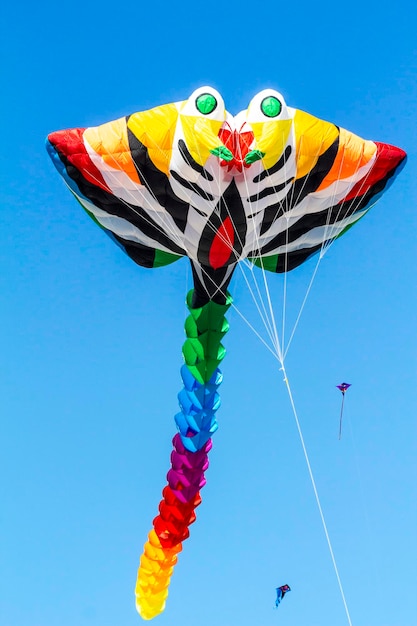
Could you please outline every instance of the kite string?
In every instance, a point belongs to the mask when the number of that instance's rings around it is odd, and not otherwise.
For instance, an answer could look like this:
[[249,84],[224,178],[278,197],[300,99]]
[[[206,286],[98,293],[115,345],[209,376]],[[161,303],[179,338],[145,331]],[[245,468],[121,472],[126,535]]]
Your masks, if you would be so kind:
[[322,524],[333,565],[338,584],[345,610],[349,626],[352,626],[350,615],[343,587],[336,561],[330,537],[327,526],[314,476],[309,458],[300,423],[294,401],[290,385],[283,362],[281,362],[281,369],[284,375],[284,379],[297,428],[305,459],[314,493]]
[[[285,367],[284,360],[285,356],[282,351],[275,321],[275,317],[265,272],[263,272],[268,303],[274,331],[274,346],[276,350],[275,357],[279,362],[283,373],[289,398],[307,467],[315,498],[327,543],[340,592],[349,626],[352,626],[352,623],[342,583],[337,564],[319,495],[302,430],[291,389]],[[316,273],[319,263],[317,263],[315,272],[309,286],[310,289]],[[250,327],[250,324],[241,313],[237,311]],[[302,307],[303,309],[308,293],[303,302]],[[257,332],[255,331],[258,337],[265,343]],[[271,351],[271,347],[267,346]],[[289,345],[287,345],[287,352]]]
[[299,323],[308,298],[313,285],[314,280],[318,271],[320,263],[322,257],[319,255],[315,268],[306,291],[298,313],[295,321],[287,344],[284,351],[284,359],[287,354],[295,334],[297,328]]

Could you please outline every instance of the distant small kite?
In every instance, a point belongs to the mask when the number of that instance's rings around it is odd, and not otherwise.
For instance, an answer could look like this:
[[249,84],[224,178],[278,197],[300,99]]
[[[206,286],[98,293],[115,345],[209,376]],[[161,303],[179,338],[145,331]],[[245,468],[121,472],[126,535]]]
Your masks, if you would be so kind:
[[335,386],[341,391],[342,395],[342,402],[340,415],[339,434],[339,440],[341,439],[342,425],[343,412],[344,406],[344,402],[345,394],[348,389],[351,385],[351,384],[344,382],[339,385]]
[[277,608],[287,592],[291,591],[291,589],[288,584],[276,588],[277,597],[276,598],[275,607]]

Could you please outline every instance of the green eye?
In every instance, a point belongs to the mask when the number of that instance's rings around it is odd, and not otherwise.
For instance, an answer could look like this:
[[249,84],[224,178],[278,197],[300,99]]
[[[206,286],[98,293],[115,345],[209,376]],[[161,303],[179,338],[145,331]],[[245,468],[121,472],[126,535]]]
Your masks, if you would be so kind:
[[195,101],[196,107],[201,114],[207,115],[211,113],[216,109],[217,105],[217,101],[215,97],[211,94],[207,93],[203,93],[198,96]]
[[261,105],[261,110],[264,115],[271,118],[276,117],[281,113],[282,107],[281,103],[276,97],[272,96],[268,96],[262,100]]

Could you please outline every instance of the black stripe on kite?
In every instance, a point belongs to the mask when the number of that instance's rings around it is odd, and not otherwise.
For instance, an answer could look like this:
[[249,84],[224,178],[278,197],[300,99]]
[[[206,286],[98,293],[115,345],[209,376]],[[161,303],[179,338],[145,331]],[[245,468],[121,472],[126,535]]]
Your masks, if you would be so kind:
[[185,143],[181,138],[178,143],[178,147],[181,155],[186,163],[208,181],[213,181],[213,177],[204,167],[199,164],[194,160]]
[[156,199],[160,205],[164,207],[169,215],[171,216],[179,230],[184,233],[187,224],[189,205],[174,194],[169,182],[168,176],[159,170],[150,159],[146,146],[139,141],[128,127],[128,139],[132,157],[138,172],[141,182]]
[[214,201],[214,196],[200,187],[196,184],[188,181],[182,177],[176,172],[173,170],[170,171],[171,176],[185,188],[192,191],[205,200],[210,201]]
[[274,174],[284,167],[285,164],[288,160],[291,154],[292,150],[291,145],[288,145],[285,150],[283,154],[275,165],[268,169],[264,170],[253,179],[253,182],[256,183],[261,182],[265,177],[270,176]]

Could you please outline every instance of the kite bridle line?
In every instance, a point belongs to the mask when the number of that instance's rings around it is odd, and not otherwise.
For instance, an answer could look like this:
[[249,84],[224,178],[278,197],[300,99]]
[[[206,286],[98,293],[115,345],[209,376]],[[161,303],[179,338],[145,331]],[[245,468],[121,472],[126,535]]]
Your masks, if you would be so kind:
[[[231,308],[233,308],[269,351],[275,356],[275,352],[234,303],[233,303]],[[143,218],[145,222],[151,225],[155,225],[151,221],[141,214],[139,212],[136,208],[120,197],[119,201],[127,206],[130,210]],[[79,169],[84,173],[88,173],[91,178],[96,180],[98,187],[100,182],[97,178],[96,178],[84,167]],[[252,292],[250,285],[245,275],[243,276],[247,282],[248,288],[251,293],[255,303],[257,302],[255,297]],[[209,281],[213,281],[203,267],[201,269],[203,273]],[[239,262],[239,268],[243,262],[251,266],[250,269],[254,267],[245,259]],[[173,237],[178,239],[177,233],[169,228],[170,233]],[[186,252],[187,252],[183,242],[182,241],[178,243],[185,251],[184,257],[187,256]],[[226,298],[226,292],[219,288],[219,292]],[[160,226],[156,225],[159,229],[162,235],[164,231]],[[67,182],[64,181],[69,190],[73,193]],[[258,304],[257,308],[262,319],[262,313],[261,313]],[[225,243],[229,243],[221,235],[220,236]],[[216,230],[210,223],[210,227],[214,231]],[[264,321],[266,328],[268,322]],[[271,337],[271,343],[272,341],[272,335]]]
[[[157,213],[153,222],[135,207],[137,201],[130,189],[125,189],[132,198],[132,205],[123,198],[118,198],[120,202],[129,208],[129,210],[141,217],[147,224],[155,227],[159,230],[161,234],[166,234],[162,227],[157,222],[157,218],[160,218],[173,240],[180,247],[184,250],[184,256],[189,256],[185,243],[179,236],[177,231],[170,225],[170,219],[164,222],[162,218],[163,213]],[[271,343],[275,345],[273,337],[273,330],[269,327],[268,320],[268,315],[264,306],[264,315],[260,310],[258,302],[246,277],[242,270],[241,263],[253,270],[253,265],[246,259],[242,259],[238,264],[240,270],[241,270],[248,288],[255,303],[259,314],[270,338]],[[267,343],[260,335],[253,326],[237,308],[234,303],[233,307],[266,347],[274,354],[274,351],[270,349]],[[209,220],[208,224],[213,233],[217,233],[222,242],[230,247],[233,253],[237,253],[236,249],[230,245],[232,243],[220,233],[216,229]],[[117,179],[117,162],[112,153],[110,153],[105,156],[114,161],[116,173],[108,172],[109,179],[119,182]],[[88,174],[100,187],[100,181],[85,167],[79,168],[84,174]],[[210,282],[215,286],[214,282],[202,266],[201,271]],[[155,202],[159,203],[150,186],[146,185],[148,190],[154,198]],[[146,183],[146,178],[143,173],[137,169],[138,176]],[[226,210],[232,222],[234,223],[233,216],[225,202]],[[259,300],[264,304],[256,279],[255,282],[258,290]],[[138,190],[142,197],[145,203],[149,203],[141,190]],[[187,196],[190,204],[192,205],[192,198],[184,189],[184,192]],[[217,291],[226,297],[226,292],[219,288]],[[153,148],[163,152],[158,145],[154,144]],[[217,166],[221,169],[220,161]],[[240,242],[242,246],[244,242]]]

